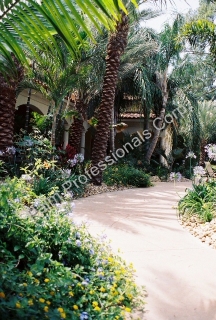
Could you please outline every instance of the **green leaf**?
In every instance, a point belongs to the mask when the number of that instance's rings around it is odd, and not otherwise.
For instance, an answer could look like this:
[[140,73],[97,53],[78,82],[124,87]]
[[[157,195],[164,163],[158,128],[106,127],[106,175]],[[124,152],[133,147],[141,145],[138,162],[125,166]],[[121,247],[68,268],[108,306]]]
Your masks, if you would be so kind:
[[20,248],[19,244],[18,246],[17,244],[14,248],[14,251],[18,251]]

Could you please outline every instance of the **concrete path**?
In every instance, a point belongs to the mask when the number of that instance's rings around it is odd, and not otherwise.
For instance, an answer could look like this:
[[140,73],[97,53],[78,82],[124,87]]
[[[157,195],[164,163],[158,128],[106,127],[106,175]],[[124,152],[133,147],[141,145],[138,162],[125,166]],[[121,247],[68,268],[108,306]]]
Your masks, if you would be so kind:
[[191,187],[191,183],[178,183],[175,188],[173,183],[159,183],[154,187],[143,189],[135,189],[103,194],[82,199],[76,200],[74,213],[77,219],[88,219],[90,223],[90,232],[95,235],[104,231],[112,241],[112,246],[115,250],[120,249],[125,260],[133,263],[137,273],[137,283],[145,286],[148,293],[145,319],[150,320],[216,320],[216,250],[212,249],[193,236],[180,225],[177,219],[176,203],[183,194],[186,188]]

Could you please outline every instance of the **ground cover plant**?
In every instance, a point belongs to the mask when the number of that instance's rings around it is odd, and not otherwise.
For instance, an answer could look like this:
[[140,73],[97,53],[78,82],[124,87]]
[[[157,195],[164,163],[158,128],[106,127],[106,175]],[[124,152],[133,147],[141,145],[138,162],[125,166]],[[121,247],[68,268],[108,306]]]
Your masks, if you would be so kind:
[[187,193],[184,198],[182,198],[179,202],[178,207],[180,215],[187,215],[185,216],[198,215],[204,222],[209,222],[215,217],[216,213],[216,196],[215,198],[216,190],[216,182],[214,181],[210,181],[197,185],[193,185],[192,189],[187,190]]
[[[30,187],[26,181],[22,182],[18,179],[6,181],[0,185],[0,308],[1,318],[6,320],[13,319],[111,319],[124,319],[127,312],[131,312],[135,308],[143,306],[143,294],[134,282],[134,271],[131,265],[127,266],[122,259],[113,254],[104,234],[96,239],[90,235],[85,224],[77,223],[73,216],[71,201],[64,201],[53,206],[53,208],[33,215],[25,213],[24,206],[27,200],[22,200],[29,195],[22,190],[25,183]],[[44,195],[42,200],[48,199]]]

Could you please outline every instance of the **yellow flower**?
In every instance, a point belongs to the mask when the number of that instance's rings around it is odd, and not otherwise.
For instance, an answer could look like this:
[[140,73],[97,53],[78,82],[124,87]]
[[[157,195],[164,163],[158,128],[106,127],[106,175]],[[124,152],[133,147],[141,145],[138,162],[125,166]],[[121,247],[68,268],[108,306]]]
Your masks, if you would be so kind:
[[70,290],[69,294],[72,298],[74,295],[75,294],[71,291]]
[[17,307],[15,308],[21,308],[21,306],[20,302],[16,302],[15,306]]
[[39,284],[41,282],[37,279],[33,280],[35,281],[35,283]]
[[30,306],[34,305],[33,300],[31,299],[28,300],[28,305]]
[[120,270],[116,270],[115,273],[116,275],[120,275],[121,274]]
[[102,287],[99,289],[101,292],[105,292],[106,291],[104,287]]
[[77,305],[73,305],[73,309],[76,310],[78,310],[79,309]]
[[63,313],[64,311],[64,309],[60,307],[57,309],[60,313]]
[[44,161],[44,168],[49,169],[51,166],[48,162]]
[[48,283],[50,281],[47,277],[44,281],[46,283]]
[[23,283],[23,287],[24,285],[26,288],[27,284],[28,283]]
[[0,298],[6,299],[5,298],[5,293],[4,292],[0,292]]
[[45,299],[41,298],[40,297],[39,302],[44,303],[45,301]]
[[56,294],[54,293],[56,292],[52,291],[51,290],[50,295],[54,296]]
[[89,294],[90,293],[92,296],[94,294],[94,290],[90,290]]
[[28,271],[27,274],[31,277],[33,275],[32,272]]
[[49,311],[49,307],[47,306],[45,306],[44,309],[45,312],[48,312]]
[[131,309],[127,307],[125,309],[126,312],[131,312]]
[[46,304],[49,305],[52,303],[50,301],[46,301]]
[[98,302],[97,301],[93,301],[92,303],[93,307],[94,307],[98,306]]
[[61,316],[61,318],[65,319],[66,317],[66,313],[64,312],[60,314]]
[[97,306],[93,309],[96,311],[100,311],[101,309],[101,308]]

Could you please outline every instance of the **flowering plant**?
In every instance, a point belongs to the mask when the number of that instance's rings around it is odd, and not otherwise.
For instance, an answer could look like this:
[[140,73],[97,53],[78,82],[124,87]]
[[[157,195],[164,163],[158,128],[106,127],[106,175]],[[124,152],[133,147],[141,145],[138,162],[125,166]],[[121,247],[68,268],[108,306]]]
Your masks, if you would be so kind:
[[205,150],[208,155],[208,158],[211,160],[216,161],[216,144],[209,144],[205,146]]
[[[39,205],[38,213],[30,218],[21,217],[17,209],[23,202],[12,202],[12,195],[10,191],[10,206],[5,197],[5,202],[2,202],[4,198],[0,197],[0,260],[5,262],[0,264],[0,313],[2,319],[53,319],[69,319],[80,320],[85,319],[110,320],[117,319],[121,320],[125,319],[125,313],[130,312],[138,306],[143,307],[143,294],[134,282],[134,271],[132,265],[128,265],[119,257],[112,253],[109,243],[104,235],[95,238],[90,235],[85,224],[80,222],[73,218],[71,205],[64,203],[42,212]],[[20,193],[14,188],[14,199],[22,197]],[[0,186],[0,196],[2,187],[4,195],[7,190],[6,186]]]
[[186,154],[186,158],[191,158],[192,160],[192,158],[196,159],[196,156],[194,152],[193,151],[189,151],[187,155]]
[[69,159],[67,162],[69,165],[69,167],[73,167],[78,164],[83,162],[84,160],[84,156],[81,154],[76,154],[73,159]]
[[181,181],[182,176],[180,172],[174,173],[176,172],[171,172],[170,175],[169,180],[171,181],[175,181],[173,182],[179,181],[177,182]]
[[201,166],[195,166],[193,170],[194,172],[194,176],[202,176],[206,173],[205,169]]

